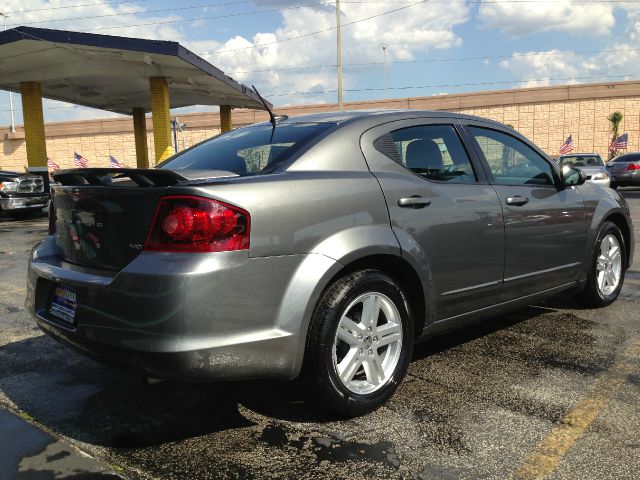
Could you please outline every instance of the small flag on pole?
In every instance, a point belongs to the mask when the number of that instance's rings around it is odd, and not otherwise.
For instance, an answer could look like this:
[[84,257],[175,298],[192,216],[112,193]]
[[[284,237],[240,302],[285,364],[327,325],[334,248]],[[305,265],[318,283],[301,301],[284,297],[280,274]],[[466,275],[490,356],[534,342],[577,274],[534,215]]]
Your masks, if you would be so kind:
[[572,139],[572,135],[570,135],[566,140],[562,146],[560,147],[559,152],[560,155],[565,155],[573,151],[574,147],[573,141]]
[[75,152],[74,153],[74,165],[79,168],[88,168],[88,160],[81,155]]
[[126,168],[124,164],[122,163],[116,158],[112,155],[109,155],[110,167],[111,168]]
[[628,147],[628,135],[629,134],[625,133],[613,141],[610,146],[609,150],[613,152],[617,150],[626,150]]
[[60,167],[55,161],[50,158],[47,158],[47,165],[49,169],[55,171],[60,169]]

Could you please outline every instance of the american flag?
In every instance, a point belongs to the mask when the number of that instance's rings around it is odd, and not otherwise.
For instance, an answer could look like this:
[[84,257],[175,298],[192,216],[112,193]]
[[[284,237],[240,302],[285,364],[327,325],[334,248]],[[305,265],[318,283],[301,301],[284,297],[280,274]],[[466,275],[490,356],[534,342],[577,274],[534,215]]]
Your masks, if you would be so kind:
[[114,156],[110,155],[109,154],[110,168],[126,168],[125,165],[118,160]]
[[54,171],[59,170],[60,168],[60,167],[55,161],[50,158],[47,158],[47,164],[48,168]]
[[562,146],[560,147],[559,152],[560,155],[564,155],[569,153],[573,151],[574,147],[573,141],[572,139],[572,135],[570,135],[566,140]]
[[613,141],[610,146],[609,150],[613,152],[613,151],[620,150],[626,150],[628,147],[628,135],[629,134],[625,133]]
[[74,153],[74,165],[79,168],[88,168],[88,160],[81,155],[75,152]]

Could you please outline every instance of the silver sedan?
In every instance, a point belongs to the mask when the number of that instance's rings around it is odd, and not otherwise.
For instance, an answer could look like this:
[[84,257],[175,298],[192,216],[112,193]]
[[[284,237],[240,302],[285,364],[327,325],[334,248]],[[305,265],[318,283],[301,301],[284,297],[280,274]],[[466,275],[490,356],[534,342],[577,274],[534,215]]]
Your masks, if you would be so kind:
[[311,398],[344,415],[359,415],[378,407],[392,395],[405,374],[415,342],[569,290],[588,306],[603,307],[616,300],[633,255],[633,232],[627,203],[615,192],[585,182],[584,172],[570,168],[563,171],[532,143],[507,126],[480,118],[443,112],[387,111],[311,115],[252,125],[212,138],[167,160],[156,169],[79,169],[56,172],[49,235],[34,247],[29,264],[27,306],[43,331],[95,358],[134,369],[146,376],[181,381],[271,377],[292,379],[304,374]]

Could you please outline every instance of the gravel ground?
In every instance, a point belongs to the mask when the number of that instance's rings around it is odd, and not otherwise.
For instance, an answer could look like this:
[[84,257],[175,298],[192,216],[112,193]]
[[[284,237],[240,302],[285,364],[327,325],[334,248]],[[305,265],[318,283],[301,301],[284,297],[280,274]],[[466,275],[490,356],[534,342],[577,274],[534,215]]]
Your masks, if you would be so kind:
[[[304,402],[297,383],[266,382],[221,383],[206,385],[147,384],[129,374],[88,360],[40,333],[23,309],[26,259],[31,248],[46,231],[46,218],[0,221],[0,405],[95,458],[126,478],[260,478],[297,479],[352,478],[496,478],[535,476],[545,464],[545,475],[559,479],[637,478],[640,467],[640,244],[620,300],[606,309],[584,310],[565,295],[418,345],[406,380],[386,407],[361,418],[343,421],[315,410]],[[636,239],[640,239],[640,191],[623,191],[634,211]]]

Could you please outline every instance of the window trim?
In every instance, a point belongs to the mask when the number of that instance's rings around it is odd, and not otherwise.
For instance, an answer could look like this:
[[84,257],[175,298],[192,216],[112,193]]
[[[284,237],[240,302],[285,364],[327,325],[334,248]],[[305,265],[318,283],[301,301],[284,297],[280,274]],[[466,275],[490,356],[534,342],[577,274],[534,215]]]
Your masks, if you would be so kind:
[[[377,135],[371,142],[371,146],[374,150],[390,160],[407,172],[416,177],[433,184],[442,185],[485,185],[489,183],[487,180],[483,166],[474,155],[476,153],[469,146],[465,140],[465,135],[458,118],[418,118],[396,121],[380,125],[377,127],[390,127],[384,129],[383,133]],[[417,173],[389,157],[374,146],[375,141],[385,135],[389,135],[393,132],[410,128],[423,127],[435,127],[437,126],[447,126],[452,128],[466,154],[475,176],[475,181],[471,183],[431,179]],[[399,127],[396,123],[403,123]]]
[[[561,190],[561,177],[558,165],[551,161],[544,152],[543,152],[534,144],[514,130],[511,132],[494,124],[485,123],[477,121],[468,121],[461,124],[469,141],[475,150],[482,163],[484,171],[489,183],[495,186],[538,188],[552,188],[556,190]],[[511,184],[497,183],[488,161],[485,156],[483,151],[470,129],[472,127],[480,128],[497,132],[508,136],[524,144],[530,148],[542,158],[550,167],[552,174],[554,183],[551,185],[537,185],[517,183]]]

